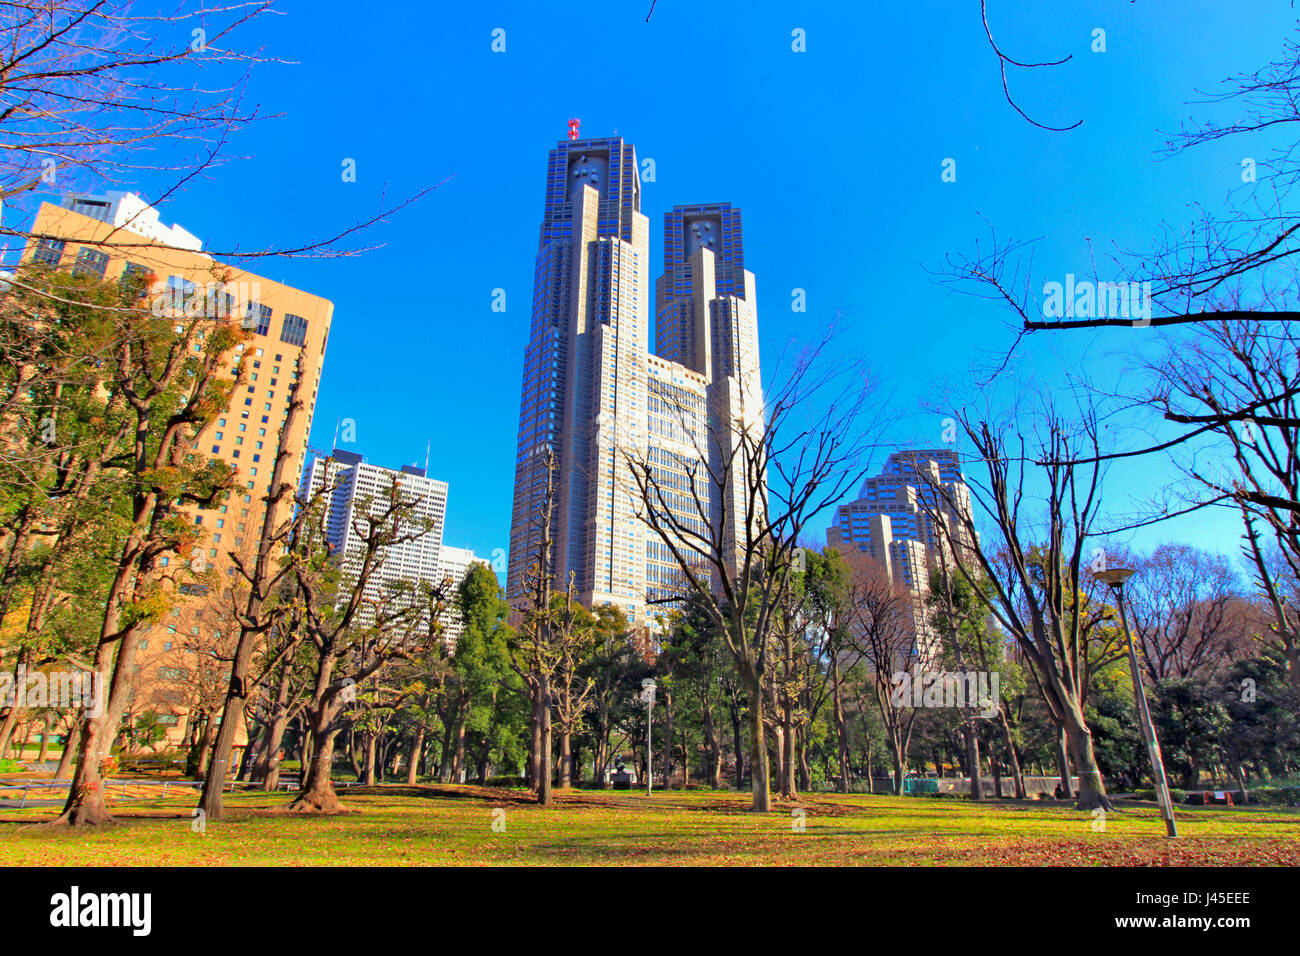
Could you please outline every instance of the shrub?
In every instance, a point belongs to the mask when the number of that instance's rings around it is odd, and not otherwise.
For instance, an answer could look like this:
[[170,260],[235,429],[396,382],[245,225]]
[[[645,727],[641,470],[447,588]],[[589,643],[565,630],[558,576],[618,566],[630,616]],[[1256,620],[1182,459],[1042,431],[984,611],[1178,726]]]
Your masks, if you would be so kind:
[[1300,787],[1292,786],[1288,787],[1268,787],[1249,790],[1250,800],[1266,806],[1277,806],[1300,807]]
[[180,750],[172,749],[156,753],[128,754],[119,755],[120,766],[121,770],[129,772],[152,772],[183,769],[185,762],[185,755]]
[[[1152,789],[1141,789],[1134,791],[1134,799],[1157,802],[1156,790]],[[1171,788],[1169,792],[1171,801],[1176,804],[1184,804],[1188,803],[1186,791],[1179,789]]]

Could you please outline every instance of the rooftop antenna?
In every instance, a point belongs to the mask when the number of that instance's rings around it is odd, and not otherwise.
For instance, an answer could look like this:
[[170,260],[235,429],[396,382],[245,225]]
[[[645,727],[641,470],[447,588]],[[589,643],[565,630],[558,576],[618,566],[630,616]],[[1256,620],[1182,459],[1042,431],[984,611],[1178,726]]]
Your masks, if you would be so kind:
[[431,449],[431,440],[428,440],[426,449],[426,453],[425,476],[428,477],[429,462]]
[[568,138],[571,140],[575,140],[579,139],[580,118],[570,118],[568,121],[569,132],[568,130]]

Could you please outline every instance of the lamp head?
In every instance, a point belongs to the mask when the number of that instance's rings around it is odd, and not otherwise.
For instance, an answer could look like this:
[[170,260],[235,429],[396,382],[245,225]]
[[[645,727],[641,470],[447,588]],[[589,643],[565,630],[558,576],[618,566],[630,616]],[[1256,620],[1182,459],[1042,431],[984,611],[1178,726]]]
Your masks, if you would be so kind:
[[1111,588],[1116,589],[1122,586],[1132,575],[1136,573],[1134,569],[1124,568],[1110,568],[1105,570],[1094,572],[1094,577]]

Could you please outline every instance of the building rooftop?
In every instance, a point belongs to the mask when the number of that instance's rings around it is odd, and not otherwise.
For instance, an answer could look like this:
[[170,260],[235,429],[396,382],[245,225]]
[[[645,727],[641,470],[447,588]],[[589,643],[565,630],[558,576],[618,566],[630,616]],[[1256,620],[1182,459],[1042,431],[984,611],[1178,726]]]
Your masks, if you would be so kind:
[[101,194],[84,194],[72,193],[64,196],[61,203],[63,207],[168,246],[200,252],[204,242],[178,224],[167,226],[162,223],[158,211],[133,192],[107,191]]

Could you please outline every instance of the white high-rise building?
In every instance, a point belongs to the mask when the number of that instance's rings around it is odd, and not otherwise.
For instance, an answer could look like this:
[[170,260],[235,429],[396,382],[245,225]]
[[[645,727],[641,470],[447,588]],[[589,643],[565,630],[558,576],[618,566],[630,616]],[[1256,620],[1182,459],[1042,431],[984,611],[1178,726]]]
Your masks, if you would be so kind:
[[440,560],[441,577],[448,585],[448,594],[450,602],[444,616],[444,637],[449,651],[454,652],[456,643],[465,628],[456,597],[460,586],[473,564],[478,563],[490,568],[489,562],[485,559],[477,557],[472,549],[456,548],[444,544],[441,549]]
[[404,464],[398,471],[367,463],[359,454],[336,449],[331,458],[314,460],[304,474],[301,493],[306,500],[319,493],[324,499],[324,532],[333,554],[340,560],[345,581],[360,574],[368,516],[380,516],[386,509],[395,485],[402,500],[414,505],[404,518],[399,530],[410,539],[382,548],[380,569],[371,577],[365,593],[366,604],[359,615],[359,625],[374,625],[377,611],[400,584],[418,585],[422,580],[436,586],[443,580],[442,539],[448,493],[448,483],[426,477],[424,468]]

